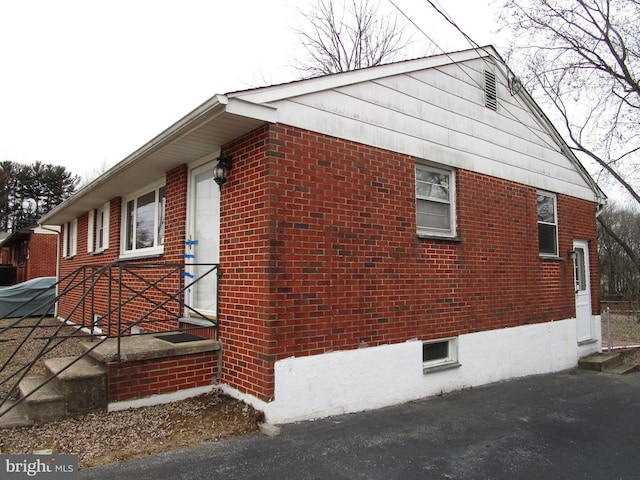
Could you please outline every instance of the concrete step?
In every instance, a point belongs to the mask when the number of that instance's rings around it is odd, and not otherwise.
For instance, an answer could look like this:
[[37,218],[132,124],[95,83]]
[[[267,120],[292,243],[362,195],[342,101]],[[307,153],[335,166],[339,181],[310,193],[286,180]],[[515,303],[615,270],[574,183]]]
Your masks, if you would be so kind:
[[19,391],[29,417],[36,423],[44,423],[61,419],[66,417],[66,403],[64,395],[55,387],[52,382],[45,383],[47,378],[43,376],[27,376],[19,383]]
[[63,395],[66,401],[66,411],[68,415],[73,415],[92,411],[107,410],[107,390],[106,369],[87,358],[70,357],[48,359],[44,361],[45,367],[54,378],[52,381],[56,387]]
[[622,364],[621,358],[619,354],[599,353],[582,358],[578,361],[578,365],[580,368],[598,371],[602,371],[607,369],[611,369]]
[[18,403],[17,406],[15,401],[7,401],[0,409],[0,429],[5,428],[12,428],[28,426],[32,426],[34,422],[29,416],[26,410],[24,403]]
[[601,372],[622,375],[638,371],[639,367],[638,365],[621,364],[621,365],[616,366],[605,369]]

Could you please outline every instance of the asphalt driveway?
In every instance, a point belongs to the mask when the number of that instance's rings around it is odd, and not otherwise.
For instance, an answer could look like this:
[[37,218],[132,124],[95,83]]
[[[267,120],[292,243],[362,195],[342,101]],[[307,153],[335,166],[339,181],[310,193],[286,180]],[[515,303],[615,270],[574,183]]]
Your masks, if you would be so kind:
[[640,476],[640,373],[621,376],[582,371],[531,377],[445,395],[380,410],[285,426],[278,437],[258,435],[211,444],[134,461],[80,472],[80,479],[184,480],[189,479],[477,479],[634,479]]

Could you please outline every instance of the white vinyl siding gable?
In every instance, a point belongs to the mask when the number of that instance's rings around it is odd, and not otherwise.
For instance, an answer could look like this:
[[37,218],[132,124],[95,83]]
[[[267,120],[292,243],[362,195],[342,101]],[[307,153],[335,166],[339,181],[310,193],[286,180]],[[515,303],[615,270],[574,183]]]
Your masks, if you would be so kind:
[[595,193],[571,161],[561,152],[559,146],[539,119],[520,98],[509,94],[506,76],[496,67],[496,94],[501,104],[497,112],[485,107],[485,70],[493,67],[491,60],[475,59],[462,64],[447,65],[395,75],[274,101],[279,122],[429,160],[439,164],[468,170],[551,191],[560,191],[579,198],[595,200]]

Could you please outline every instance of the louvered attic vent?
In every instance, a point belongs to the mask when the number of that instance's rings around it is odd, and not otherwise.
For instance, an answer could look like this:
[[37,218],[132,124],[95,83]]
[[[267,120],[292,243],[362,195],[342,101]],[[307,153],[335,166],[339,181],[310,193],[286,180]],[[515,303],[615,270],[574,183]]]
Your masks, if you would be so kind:
[[497,112],[497,98],[496,77],[495,73],[486,69],[484,72],[485,80],[485,106]]

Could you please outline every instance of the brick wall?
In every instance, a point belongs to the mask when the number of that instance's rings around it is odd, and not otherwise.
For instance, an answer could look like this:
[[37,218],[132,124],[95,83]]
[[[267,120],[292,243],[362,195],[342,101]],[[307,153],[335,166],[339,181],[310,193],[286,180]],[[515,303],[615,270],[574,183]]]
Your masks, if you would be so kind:
[[32,234],[29,239],[29,245],[27,273],[27,280],[39,277],[52,276],[56,276],[57,268],[57,246],[58,236],[55,234]]
[[[171,302],[161,309],[156,308],[158,304],[165,302],[167,297],[135,276],[142,275],[150,281],[157,281],[173,269],[168,267],[151,270],[137,270],[132,274],[126,274],[121,278],[113,278],[109,282],[106,276],[96,283],[91,295],[87,296],[83,288],[78,288],[66,294],[59,302],[59,315],[78,324],[90,325],[92,311],[109,319],[111,323],[105,327],[115,334],[118,328],[117,322],[129,323],[138,319],[143,315],[148,315],[152,323],[142,324],[147,330],[159,331],[177,326],[176,319],[179,315],[179,303]],[[183,261],[185,235],[188,168],[184,164],[166,174],[166,209],[164,254],[153,258],[127,260],[126,263],[134,265],[155,264],[182,265]],[[60,262],[60,279],[69,277],[62,285],[76,284],[80,279],[90,275],[91,269],[79,271],[80,267],[98,267],[115,262],[120,258],[122,203],[122,199],[116,198],[110,201],[109,237],[108,248],[99,253],[87,252],[88,220],[88,212],[78,218],[77,254],[72,258],[63,258]],[[166,291],[176,291],[181,280],[180,268],[174,274],[158,283],[158,287]],[[122,312],[115,312],[118,289],[123,286],[121,299],[123,304]],[[131,301],[137,292],[144,292],[145,298],[140,297]],[[108,303],[111,296],[112,303]]]
[[214,382],[214,377],[217,367],[217,355],[213,352],[202,352],[194,354],[183,355],[161,359],[155,359],[107,364],[107,388],[108,402],[115,402],[161,394],[171,393],[186,389],[210,385]]
[[[274,393],[273,363],[278,359],[405,341],[412,338],[429,339],[568,318],[574,316],[573,263],[565,258],[574,238],[590,241],[593,309],[598,311],[595,205],[558,193],[560,259],[544,260],[538,256],[536,189],[460,169],[456,171],[458,240],[418,239],[415,224],[415,162],[414,158],[282,125],[267,125],[227,145],[222,153],[233,155],[234,168],[221,193],[221,226],[220,337],[224,348],[222,381],[267,401]],[[185,165],[167,174],[167,201],[164,256],[143,262],[181,262],[184,251],[188,173]],[[87,216],[79,218],[78,256],[61,262],[61,276],[83,264],[101,265],[118,259],[120,250],[121,199],[111,201],[110,248],[98,256],[86,253]],[[132,371],[118,381],[128,384],[148,366],[131,365]],[[107,286],[100,284],[98,308],[106,308]],[[150,303],[131,303],[130,314],[150,309]],[[61,314],[72,308],[74,296],[61,304]],[[145,392],[141,383],[133,385],[137,396]],[[162,328],[175,326],[168,321]],[[130,395],[124,391],[113,396]]]
[[[222,195],[222,261],[221,336],[224,346],[224,381],[266,400],[273,394],[273,362],[277,359],[405,341],[411,338],[429,339],[573,317],[574,303],[572,262],[566,258],[545,261],[538,256],[536,189],[463,170],[457,170],[457,218],[460,241],[424,239],[416,237],[414,158],[281,125],[269,125],[227,146],[224,151],[234,156],[234,169]],[[590,240],[593,310],[598,311],[595,207],[592,203],[558,194],[560,256],[565,258],[574,238]]]

